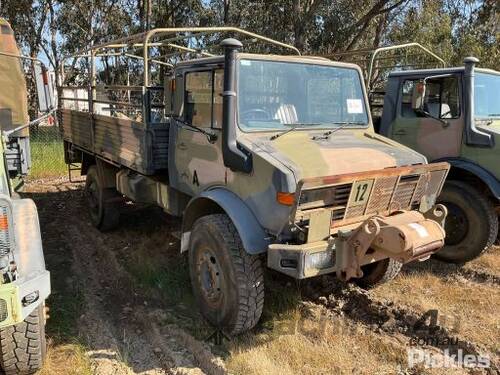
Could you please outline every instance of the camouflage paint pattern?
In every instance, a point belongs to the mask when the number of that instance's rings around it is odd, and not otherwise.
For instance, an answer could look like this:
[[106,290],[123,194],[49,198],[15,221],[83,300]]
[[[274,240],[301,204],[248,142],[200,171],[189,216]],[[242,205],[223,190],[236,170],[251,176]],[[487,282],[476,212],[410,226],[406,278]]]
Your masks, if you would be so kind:
[[500,181],[500,166],[499,162],[500,150],[500,119],[495,119],[488,125],[483,121],[476,122],[476,127],[480,130],[488,131],[494,138],[494,145],[492,148],[474,147],[468,146],[465,142],[461,145],[460,156],[479,165],[490,172]]
[[[10,56],[0,55],[0,128],[3,130],[9,130],[17,128],[29,122],[28,111],[26,83],[20,59]],[[16,55],[20,55],[20,53],[15,40],[13,31],[8,22],[0,17],[0,52]],[[28,130],[26,128],[23,135],[27,135]]]

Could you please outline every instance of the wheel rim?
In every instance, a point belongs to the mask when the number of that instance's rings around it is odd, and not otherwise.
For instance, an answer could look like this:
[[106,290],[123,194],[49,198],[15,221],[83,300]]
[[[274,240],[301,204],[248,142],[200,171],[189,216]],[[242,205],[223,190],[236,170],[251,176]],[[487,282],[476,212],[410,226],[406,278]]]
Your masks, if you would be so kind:
[[218,259],[210,249],[206,248],[200,251],[197,264],[199,283],[202,296],[209,305],[214,306],[218,306],[223,298],[222,285],[222,280],[223,280]]
[[466,237],[469,230],[469,221],[464,211],[458,206],[452,203],[447,202],[443,204],[445,204],[448,209],[448,215],[445,222],[446,239],[445,240],[446,245],[450,245],[451,246],[456,245],[462,241]]
[[99,211],[99,191],[96,180],[92,180],[87,187],[87,199],[91,214],[94,216],[98,215]]

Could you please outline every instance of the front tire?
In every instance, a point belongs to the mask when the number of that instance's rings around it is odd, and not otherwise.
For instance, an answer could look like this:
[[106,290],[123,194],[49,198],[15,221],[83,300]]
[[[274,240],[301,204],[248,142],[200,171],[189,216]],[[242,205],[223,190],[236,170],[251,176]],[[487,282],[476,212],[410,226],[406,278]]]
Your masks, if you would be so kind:
[[403,264],[400,262],[391,258],[387,258],[376,262],[362,266],[361,267],[364,275],[360,278],[354,279],[356,284],[364,288],[372,288],[376,286],[387,282],[393,279],[398,275],[402,268]]
[[40,304],[24,321],[16,325],[0,329],[0,364],[6,375],[18,375],[33,374],[42,367],[46,354],[45,322],[44,313],[44,304]]
[[493,245],[498,233],[498,217],[493,205],[484,194],[468,184],[457,181],[449,181],[445,183],[442,193],[437,200],[448,208],[448,215],[446,219],[445,226],[446,235],[444,247],[433,256],[440,260],[451,263],[464,263],[478,257],[485,250]]
[[264,302],[264,280],[262,263],[259,256],[248,254],[244,249],[238,233],[234,225],[228,216],[224,214],[213,214],[198,219],[194,224],[191,235],[189,253],[189,267],[193,293],[198,303],[202,315],[213,325],[230,335],[236,335],[251,329],[256,325],[261,316]]

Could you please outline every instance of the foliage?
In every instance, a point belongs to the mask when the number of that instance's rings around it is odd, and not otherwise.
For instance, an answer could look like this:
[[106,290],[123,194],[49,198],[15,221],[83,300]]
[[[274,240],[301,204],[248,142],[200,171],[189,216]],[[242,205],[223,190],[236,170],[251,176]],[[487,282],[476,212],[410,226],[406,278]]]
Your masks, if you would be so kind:
[[335,1],[315,0],[90,0],[4,0],[0,5],[0,14],[10,21],[24,50],[31,55],[44,54],[55,69],[59,67],[61,56],[103,41],[158,27],[203,26],[235,25],[292,44],[307,54],[330,54],[343,51],[367,48],[372,49],[381,45],[417,41],[440,54],[450,64],[460,64],[465,56],[475,55],[482,60],[482,66],[500,69],[499,38],[500,34],[498,0],[341,0]]

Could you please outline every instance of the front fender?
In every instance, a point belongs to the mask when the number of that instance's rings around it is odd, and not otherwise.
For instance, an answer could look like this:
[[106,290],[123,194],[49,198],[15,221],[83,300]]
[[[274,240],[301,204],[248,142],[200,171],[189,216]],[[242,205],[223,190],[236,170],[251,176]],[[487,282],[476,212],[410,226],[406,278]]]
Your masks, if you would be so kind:
[[433,162],[442,161],[447,161],[451,166],[455,168],[464,170],[474,175],[481,180],[487,185],[490,190],[492,194],[496,199],[500,199],[500,181],[490,172],[484,168],[477,164],[469,160],[460,158],[452,158],[448,159],[444,159],[436,160]]
[[181,251],[187,251],[189,244],[189,240],[193,224],[199,218],[206,215],[222,211],[229,216],[236,228],[241,239],[245,251],[250,254],[257,254],[266,252],[270,243],[270,237],[261,226],[252,212],[248,207],[237,195],[226,189],[222,188],[214,188],[205,191],[191,200],[188,205],[185,211],[183,221],[181,244]]

